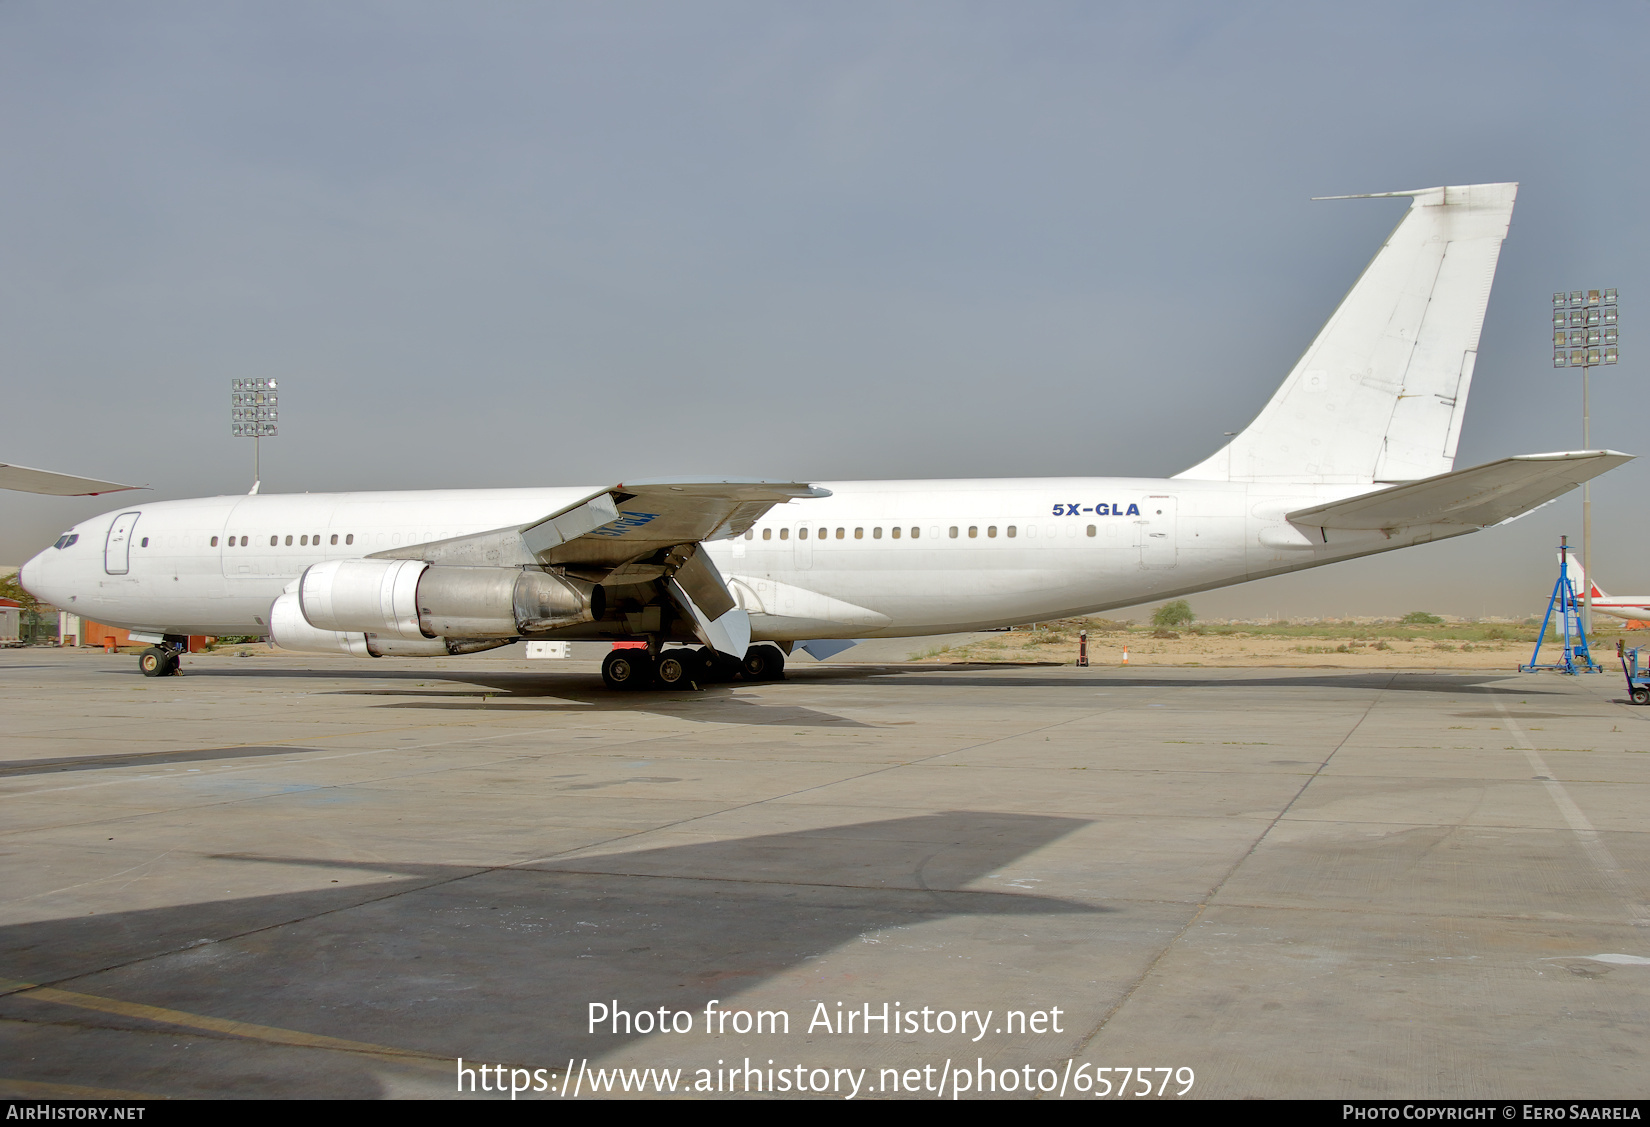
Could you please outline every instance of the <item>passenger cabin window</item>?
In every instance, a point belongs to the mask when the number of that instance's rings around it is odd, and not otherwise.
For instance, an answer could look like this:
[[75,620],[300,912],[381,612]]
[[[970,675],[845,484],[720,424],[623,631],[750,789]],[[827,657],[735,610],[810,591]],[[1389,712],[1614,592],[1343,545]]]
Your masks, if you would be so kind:
[[300,546],[307,546],[310,538],[306,535],[300,536]]
[[278,543],[278,536],[272,535],[269,541],[270,546],[276,546]]
[[949,538],[958,538],[959,534],[959,530],[958,526],[950,526],[949,531]]
[[1007,526],[1006,531],[1007,537],[1012,538],[1016,537],[1017,533],[1017,526]]
[[845,538],[846,532],[845,528],[839,527],[836,530],[836,538],[840,540]]
[[891,536],[896,539],[901,537],[902,530],[900,527],[896,526],[891,529]]
[[748,541],[754,539],[754,529],[748,529],[743,538]]
[[338,534],[331,534],[330,539],[330,545],[337,545],[339,540]]
[[353,534],[346,534],[346,545],[352,545],[354,540]]
[[997,526],[988,526],[987,531],[987,538],[995,538],[997,535]]
[[290,547],[293,543],[293,536],[289,534],[285,536],[285,545]]
[[217,547],[219,543],[219,537],[213,536],[210,542],[210,546]]
[[856,527],[854,530],[854,539],[863,539],[864,533],[864,527]]
[[911,538],[919,538],[921,534],[921,527],[913,526],[910,530]]
[[770,528],[763,528],[763,540],[770,540],[772,537],[773,530]]
[[1091,537],[1095,537],[1097,533],[1096,525],[1087,525],[1087,536]]
[[977,538],[978,534],[978,526],[970,526],[968,529],[968,538]]
[[786,528],[780,528],[780,539],[784,540],[788,539],[790,530],[787,526]]
[[807,526],[803,526],[798,529],[798,539],[807,539],[809,535],[809,530]]
[[872,539],[878,539],[882,538],[883,532],[882,528],[879,526],[873,528]]
[[239,542],[241,546],[248,546],[248,536],[241,536]]

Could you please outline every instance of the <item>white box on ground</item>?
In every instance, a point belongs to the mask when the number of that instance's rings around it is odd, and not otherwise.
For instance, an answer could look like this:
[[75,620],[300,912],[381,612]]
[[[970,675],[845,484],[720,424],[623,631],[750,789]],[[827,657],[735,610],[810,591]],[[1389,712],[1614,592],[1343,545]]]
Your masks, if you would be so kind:
[[570,651],[571,643],[563,641],[528,641],[526,645],[526,656],[531,659],[565,659],[570,657]]

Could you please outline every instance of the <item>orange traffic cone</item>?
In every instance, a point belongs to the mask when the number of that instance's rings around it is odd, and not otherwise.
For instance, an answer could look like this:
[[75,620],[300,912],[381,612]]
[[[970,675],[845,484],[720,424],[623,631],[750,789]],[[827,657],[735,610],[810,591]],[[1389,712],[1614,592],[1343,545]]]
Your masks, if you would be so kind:
[[1129,662],[1128,651],[1126,646],[1124,647],[1122,658],[1122,664],[1126,666]]

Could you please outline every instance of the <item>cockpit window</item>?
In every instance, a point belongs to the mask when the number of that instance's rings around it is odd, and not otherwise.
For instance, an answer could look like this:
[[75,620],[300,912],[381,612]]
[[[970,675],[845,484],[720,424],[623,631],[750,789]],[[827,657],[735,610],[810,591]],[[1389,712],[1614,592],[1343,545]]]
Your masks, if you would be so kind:
[[66,548],[77,542],[78,538],[78,534],[63,534],[54,544],[54,548],[61,550]]

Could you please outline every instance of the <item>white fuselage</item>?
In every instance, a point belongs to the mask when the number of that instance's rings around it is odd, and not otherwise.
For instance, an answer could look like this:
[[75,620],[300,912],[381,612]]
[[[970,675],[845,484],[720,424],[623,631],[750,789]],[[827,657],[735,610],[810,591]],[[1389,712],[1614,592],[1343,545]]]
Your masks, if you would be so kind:
[[[1376,489],[1369,485],[1257,484],[1165,479],[1055,478],[824,483],[832,496],[776,506],[743,537],[706,545],[751,621],[753,638],[777,640],[918,635],[1008,625],[1095,612],[1290,571],[1465,532],[1462,528],[1407,530],[1404,536],[1323,534],[1289,525],[1282,517],[1291,510]],[[311,564],[532,522],[590,495],[590,488],[511,489],[232,496],[130,505],[76,525],[73,543],[41,552],[24,567],[21,580],[37,597],[99,622],[160,634],[266,634],[271,602]]]

